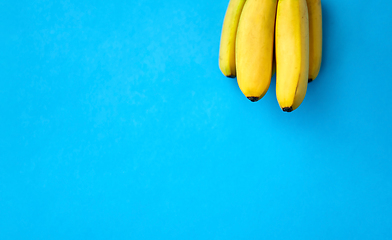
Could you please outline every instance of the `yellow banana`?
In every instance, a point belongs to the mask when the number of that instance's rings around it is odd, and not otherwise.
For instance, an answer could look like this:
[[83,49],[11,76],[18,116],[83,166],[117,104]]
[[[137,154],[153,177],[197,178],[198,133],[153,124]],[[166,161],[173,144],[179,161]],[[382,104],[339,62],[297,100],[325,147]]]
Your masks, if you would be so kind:
[[246,97],[253,102],[257,101],[265,95],[270,85],[272,72],[274,40],[274,34],[277,0],[247,0],[243,8],[237,31],[236,48],[237,81],[241,90]]
[[230,0],[225,16],[223,25],[222,29],[220,45],[219,60],[219,66],[221,71],[225,76],[230,77],[236,77],[235,52],[235,48],[236,34],[239,20],[244,4],[246,0]]
[[309,17],[309,77],[308,82],[313,81],[317,76],[319,72],[321,64],[322,54],[322,17],[321,0],[307,0],[307,4]]
[[296,109],[302,102],[306,93],[308,80],[309,60],[309,33],[308,12],[306,0],[279,0],[277,9],[276,28],[276,93],[279,104],[283,111],[290,112]]

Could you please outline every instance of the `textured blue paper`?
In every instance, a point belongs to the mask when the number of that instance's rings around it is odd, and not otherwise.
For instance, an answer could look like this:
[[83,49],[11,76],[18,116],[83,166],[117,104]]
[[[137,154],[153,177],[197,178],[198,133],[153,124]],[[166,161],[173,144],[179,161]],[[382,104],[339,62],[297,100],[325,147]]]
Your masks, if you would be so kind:
[[220,32],[228,0],[176,1],[172,0],[110,1],[18,1],[2,0],[0,6],[0,239],[236,239],[392,239],[392,144],[391,107],[392,3],[388,1],[323,0],[324,42],[323,64],[319,77],[309,85],[307,95],[302,105],[292,113],[282,113],[276,100],[273,81],[267,96],[253,104],[242,95],[234,79],[224,78],[218,67]]

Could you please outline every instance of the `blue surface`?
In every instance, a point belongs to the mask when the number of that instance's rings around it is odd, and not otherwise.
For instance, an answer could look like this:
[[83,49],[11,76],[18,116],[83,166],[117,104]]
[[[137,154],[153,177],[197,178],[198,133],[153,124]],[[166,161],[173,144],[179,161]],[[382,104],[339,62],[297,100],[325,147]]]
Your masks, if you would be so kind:
[[0,110],[0,239],[322,239],[392,239],[392,147],[391,104],[392,2],[375,0],[370,3],[351,0],[323,0],[324,42],[323,64],[319,77],[310,84],[304,103],[293,113],[283,113],[277,104],[273,82],[267,96],[253,104],[242,95],[234,79],[225,78],[218,69],[218,57],[221,26],[229,0],[207,1],[155,1],[151,0],[133,1],[18,1],[2,0],[0,4]]

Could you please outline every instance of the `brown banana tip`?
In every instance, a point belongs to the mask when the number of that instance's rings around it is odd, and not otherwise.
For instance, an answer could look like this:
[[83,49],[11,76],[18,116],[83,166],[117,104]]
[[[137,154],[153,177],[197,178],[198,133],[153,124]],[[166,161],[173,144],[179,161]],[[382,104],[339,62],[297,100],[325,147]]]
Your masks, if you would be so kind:
[[261,97],[246,97],[252,102],[256,102],[261,99],[259,98]]

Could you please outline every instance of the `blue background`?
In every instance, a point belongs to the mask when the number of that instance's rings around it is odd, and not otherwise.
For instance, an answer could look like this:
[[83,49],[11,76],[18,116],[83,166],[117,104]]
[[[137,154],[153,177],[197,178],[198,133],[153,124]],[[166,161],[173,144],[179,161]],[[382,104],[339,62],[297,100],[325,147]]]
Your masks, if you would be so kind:
[[234,79],[224,78],[218,67],[220,32],[228,0],[206,1],[143,0],[89,1],[18,1],[2,0],[0,7],[0,239],[322,239],[392,239],[392,147],[391,104],[392,2],[377,0],[369,2],[323,0],[324,42],[323,64],[319,77],[309,85],[307,95],[301,107],[292,113],[284,113],[279,108],[274,91],[275,79],[266,97],[253,104],[242,95]]

